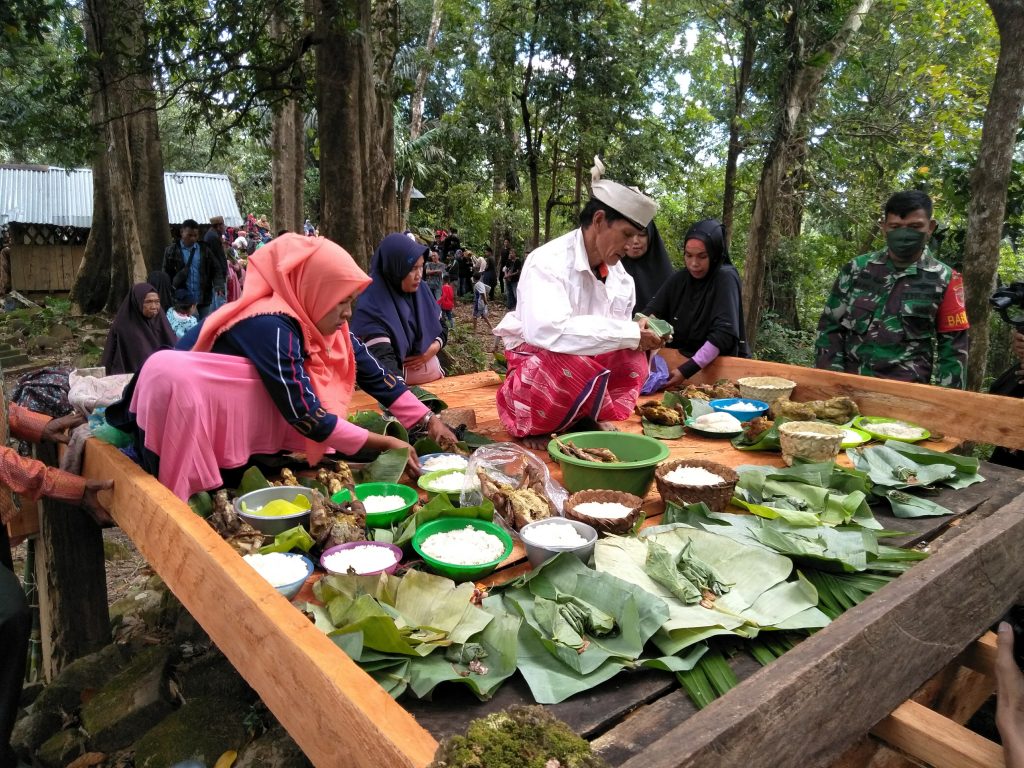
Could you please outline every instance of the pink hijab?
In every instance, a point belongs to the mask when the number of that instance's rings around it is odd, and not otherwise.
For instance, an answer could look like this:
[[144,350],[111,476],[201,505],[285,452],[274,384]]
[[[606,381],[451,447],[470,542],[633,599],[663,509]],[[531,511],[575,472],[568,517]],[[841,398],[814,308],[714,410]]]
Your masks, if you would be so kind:
[[[208,317],[192,351],[210,351],[217,337],[243,319],[263,314],[285,314],[298,321],[304,337],[307,355],[305,365],[316,392],[326,410],[344,418],[354,389],[355,362],[347,325],[325,336],[316,328],[316,324],[333,307],[364,289],[372,281],[344,249],[326,238],[286,234],[273,240],[250,257],[244,286],[239,300],[224,305]],[[316,461],[322,453],[323,445],[307,440],[311,460]]]

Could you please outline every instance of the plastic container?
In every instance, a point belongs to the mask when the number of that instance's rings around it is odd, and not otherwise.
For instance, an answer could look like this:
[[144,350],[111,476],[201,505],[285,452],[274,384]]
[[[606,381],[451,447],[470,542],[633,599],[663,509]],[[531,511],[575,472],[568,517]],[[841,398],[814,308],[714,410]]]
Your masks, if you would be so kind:
[[[593,554],[598,536],[597,531],[594,527],[580,521],[556,517],[535,521],[524,526],[519,532],[520,537],[526,550],[527,557],[532,567],[536,568],[548,560],[563,552],[570,552],[581,560],[584,564],[588,564]],[[544,545],[533,542],[530,538],[530,531],[543,524],[572,526],[586,540],[585,544],[578,546],[564,546]]]
[[443,453],[426,454],[418,457],[421,470],[426,474],[436,471],[443,471],[443,468],[432,468],[428,466],[432,460],[440,459],[455,458],[462,459],[462,467],[463,471],[468,465],[468,458],[456,453]]
[[[511,535],[497,524],[477,519],[455,518],[439,518],[419,526],[412,540],[413,549],[420,555],[430,570],[458,582],[478,579],[494,571],[498,565],[510,556],[513,548],[513,541]],[[471,565],[460,565],[443,562],[427,555],[422,550],[422,543],[433,534],[446,532],[469,527],[497,536],[505,545],[502,555],[493,561]]]
[[341,572],[333,570],[326,564],[329,556],[338,552],[362,546],[371,546],[390,550],[395,558],[394,564],[385,568],[374,571],[367,571],[358,575],[375,575],[385,572],[392,575],[399,567],[403,554],[401,548],[388,542],[362,541],[348,542],[331,547],[324,551],[320,560],[320,565],[327,573],[337,575],[345,575]]
[[[731,415],[741,422],[745,422],[757,417],[764,415],[769,410],[769,404],[763,401],[746,398],[726,398],[711,400],[709,404],[713,411],[727,413]],[[732,407],[742,403],[748,403],[752,405],[757,406],[757,410],[733,410]]]
[[303,486],[274,486],[253,491],[236,498],[233,503],[235,510],[242,519],[264,534],[275,535],[299,525],[309,530],[310,509],[293,514],[269,517],[244,512],[241,506],[243,502],[249,509],[260,508],[275,500],[293,501],[297,496],[303,496],[312,501],[312,490]]
[[[373,482],[355,485],[356,497],[361,500],[369,496],[385,496],[396,495],[401,496],[405,504],[400,508],[386,512],[366,513],[366,526],[376,528],[387,527],[407,517],[413,506],[419,501],[419,496],[416,490],[408,486],[396,483],[380,482]],[[350,495],[348,489],[343,489],[332,496],[331,500],[336,503],[342,503],[350,501]]]
[[669,457],[669,448],[662,441],[639,434],[623,432],[594,431],[568,434],[559,438],[564,442],[570,439],[573,444],[583,448],[599,447],[611,450],[621,461],[611,463],[587,461],[563,454],[553,439],[548,445],[548,452],[561,466],[563,485],[571,492],[590,489],[606,489],[623,491],[643,498],[652,484],[655,467]]

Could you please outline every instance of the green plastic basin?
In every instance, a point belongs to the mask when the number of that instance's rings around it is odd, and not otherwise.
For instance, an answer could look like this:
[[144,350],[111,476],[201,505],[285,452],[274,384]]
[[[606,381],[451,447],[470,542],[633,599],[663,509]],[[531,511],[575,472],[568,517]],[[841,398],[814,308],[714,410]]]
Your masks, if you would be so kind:
[[[418,492],[411,487],[396,483],[378,482],[362,483],[355,486],[357,498],[361,500],[371,496],[382,496],[399,495],[405,501],[405,505],[397,509],[385,512],[367,513],[366,518],[366,526],[378,528],[390,526],[408,516],[411,509],[419,500]],[[344,489],[330,497],[334,503],[342,503],[350,500],[350,495],[348,489]]]
[[[439,518],[418,526],[412,540],[412,547],[423,559],[430,570],[458,582],[479,579],[489,574],[512,553],[513,543],[511,535],[497,524],[483,520],[463,518]],[[498,537],[504,543],[504,550],[500,557],[490,562],[471,565],[462,565],[443,562],[422,552],[422,543],[433,534],[448,532],[463,528],[473,528]]]
[[621,432],[594,431],[568,434],[560,437],[561,441],[571,440],[573,444],[583,448],[608,448],[622,461],[612,463],[592,462],[564,455],[553,440],[548,443],[548,452],[561,466],[564,485],[570,493],[591,489],[605,489],[623,491],[643,498],[650,488],[657,465],[669,457],[669,449],[662,441],[639,434]]

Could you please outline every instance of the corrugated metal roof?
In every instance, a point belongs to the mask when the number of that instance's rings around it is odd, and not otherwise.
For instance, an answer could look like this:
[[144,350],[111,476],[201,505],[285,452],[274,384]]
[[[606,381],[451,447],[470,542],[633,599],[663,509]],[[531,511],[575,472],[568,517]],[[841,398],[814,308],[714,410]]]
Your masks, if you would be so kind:
[[[48,166],[28,166],[0,165],[0,224],[18,223],[45,224],[86,228],[92,227],[92,169],[66,169]],[[241,226],[243,221],[227,175],[184,172],[165,173],[164,182],[170,224],[178,224],[189,218],[205,224],[212,216],[221,215],[229,227]]]

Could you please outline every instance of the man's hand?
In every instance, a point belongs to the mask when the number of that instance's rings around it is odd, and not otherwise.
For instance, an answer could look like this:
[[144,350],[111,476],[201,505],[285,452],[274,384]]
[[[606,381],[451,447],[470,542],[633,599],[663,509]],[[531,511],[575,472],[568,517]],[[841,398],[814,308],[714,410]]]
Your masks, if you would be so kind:
[[998,692],[996,722],[1004,748],[1007,768],[1024,768],[1024,677],[1014,658],[1013,652],[1014,642],[1014,633],[1009,623],[1001,622],[998,628],[997,656],[995,666],[995,672]]
[[72,413],[61,417],[51,419],[42,430],[42,440],[52,442],[57,442],[65,444],[69,443],[69,437],[68,432],[86,422],[86,417],[77,413]]
[[637,322],[640,329],[640,343],[638,349],[642,351],[649,351],[659,349],[664,346],[664,339],[654,331],[648,328],[646,318]]
[[102,527],[108,527],[116,525],[105,505],[99,500],[99,492],[113,489],[113,480],[96,480],[88,479],[86,483],[86,489],[82,501],[83,506],[97,524]]

